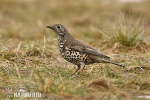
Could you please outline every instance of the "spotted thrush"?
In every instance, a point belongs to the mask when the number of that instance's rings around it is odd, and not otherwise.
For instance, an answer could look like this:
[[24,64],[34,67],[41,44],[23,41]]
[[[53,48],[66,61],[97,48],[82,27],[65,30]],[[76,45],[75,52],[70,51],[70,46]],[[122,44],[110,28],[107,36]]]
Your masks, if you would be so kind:
[[77,65],[77,69],[74,73],[70,74],[73,75],[77,72],[78,72],[81,67],[83,67],[83,71],[85,69],[85,65],[87,65],[95,63],[110,63],[121,67],[125,67],[124,65],[114,62],[109,59],[111,58],[107,56],[101,53],[100,53],[91,47],[88,46],[75,39],[76,38],[72,37],[68,31],[63,25],[59,24],[56,24],[52,26],[47,26],[47,28],[49,28],[53,30],[57,35],[59,50],[62,56],[65,60],[74,64]]

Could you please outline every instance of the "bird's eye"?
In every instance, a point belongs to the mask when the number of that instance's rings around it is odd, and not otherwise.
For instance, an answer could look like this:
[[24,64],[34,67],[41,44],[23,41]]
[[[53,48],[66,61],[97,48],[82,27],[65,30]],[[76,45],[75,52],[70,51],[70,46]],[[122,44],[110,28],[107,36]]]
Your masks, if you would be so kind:
[[57,28],[61,28],[61,26],[57,26]]

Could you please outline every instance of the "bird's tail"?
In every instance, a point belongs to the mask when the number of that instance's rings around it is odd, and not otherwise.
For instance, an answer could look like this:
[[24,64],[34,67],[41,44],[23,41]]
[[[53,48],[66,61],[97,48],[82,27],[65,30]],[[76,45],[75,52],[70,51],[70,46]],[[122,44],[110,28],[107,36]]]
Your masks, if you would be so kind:
[[114,62],[110,60],[103,59],[99,59],[101,62],[114,64],[115,65],[125,68],[125,65],[120,64],[116,62]]

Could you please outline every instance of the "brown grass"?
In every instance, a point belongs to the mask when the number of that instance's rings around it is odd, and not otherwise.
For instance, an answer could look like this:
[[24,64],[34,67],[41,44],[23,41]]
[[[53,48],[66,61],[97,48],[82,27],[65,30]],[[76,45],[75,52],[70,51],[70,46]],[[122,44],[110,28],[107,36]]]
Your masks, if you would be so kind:
[[[150,19],[149,6],[150,2],[147,1],[139,3],[121,3],[113,1],[107,2],[98,0],[92,1],[88,0],[74,2],[71,0],[62,1],[58,0],[44,0],[46,1],[38,0],[1,0],[0,3],[0,42],[0,99],[6,100],[11,99],[32,99],[39,100],[43,99],[58,100],[70,99],[75,100],[79,99],[84,100],[140,100],[139,96],[150,96],[150,57]],[[74,37],[81,41],[94,47],[99,51],[112,57],[114,61],[121,63],[127,66],[124,70],[116,66],[109,64],[95,64],[86,66],[86,70],[82,76],[78,77],[78,75],[70,76],[70,75],[77,67],[67,62],[60,56],[57,45],[57,41],[55,33],[47,29],[46,26],[55,24],[60,23],[64,25]],[[19,98],[7,97],[18,91],[21,88],[29,92],[41,92],[44,96],[41,98]],[[12,91],[5,90],[8,86],[12,86]]]

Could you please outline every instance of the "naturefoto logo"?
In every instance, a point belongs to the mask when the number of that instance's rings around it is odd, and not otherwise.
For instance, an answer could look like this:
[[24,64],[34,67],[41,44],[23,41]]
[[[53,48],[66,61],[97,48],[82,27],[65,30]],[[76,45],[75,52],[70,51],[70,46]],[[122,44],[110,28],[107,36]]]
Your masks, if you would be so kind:
[[[45,95],[44,95],[40,92],[30,92],[26,91],[26,89],[27,87],[21,86],[13,88],[11,85],[9,85],[6,87],[6,91],[10,94],[7,94],[7,97],[16,97],[14,98],[23,97],[28,97],[32,98],[39,97],[45,97]],[[27,88],[30,89],[28,88],[37,89],[35,86],[30,86],[30,87]],[[15,91],[16,90],[18,91]],[[14,92],[13,93],[13,91],[14,91]]]
[[14,97],[42,97],[42,94],[39,92],[28,92],[22,89],[21,89],[16,92],[14,92]]

